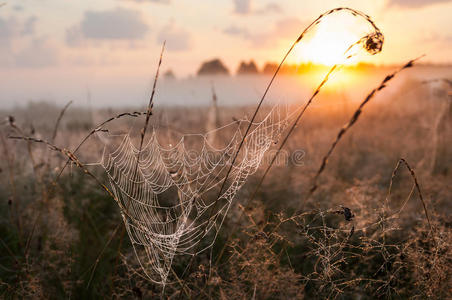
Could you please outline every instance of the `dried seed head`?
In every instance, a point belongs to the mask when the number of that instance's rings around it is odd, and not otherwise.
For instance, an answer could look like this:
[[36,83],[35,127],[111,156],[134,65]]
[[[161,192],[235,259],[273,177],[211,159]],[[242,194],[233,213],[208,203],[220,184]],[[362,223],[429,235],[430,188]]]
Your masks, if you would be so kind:
[[8,123],[11,125],[13,125],[15,122],[15,118],[12,116],[10,114],[7,118]]
[[342,210],[338,210],[333,213],[340,214],[344,215],[345,220],[348,221],[352,221],[355,216],[352,212],[348,207],[345,207],[341,205],[342,206],[340,206]]
[[342,207],[344,215],[346,221],[351,221],[354,217],[354,215],[349,208],[345,207]]
[[382,51],[382,49],[384,41],[384,37],[382,33],[377,31],[368,35],[365,37],[365,41],[363,44],[364,49],[369,53],[373,55],[374,55]]

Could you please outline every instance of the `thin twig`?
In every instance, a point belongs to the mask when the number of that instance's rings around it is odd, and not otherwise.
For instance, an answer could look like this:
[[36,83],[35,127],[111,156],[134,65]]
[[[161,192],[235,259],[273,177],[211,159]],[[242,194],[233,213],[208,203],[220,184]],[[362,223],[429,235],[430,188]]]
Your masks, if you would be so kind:
[[50,142],[53,143],[55,142],[55,139],[57,135],[58,128],[62,118],[64,115],[69,106],[71,105],[73,101],[69,101],[63,108],[60,113],[55,124],[51,140]]
[[397,173],[397,172],[402,164],[407,168],[414,182],[415,187],[418,192],[420,200],[422,203],[425,215],[429,225],[431,232],[433,232],[434,228],[431,223],[426,204],[422,193],[415,173],[408,163],[404,158],[400,158],[395,167],[392,173],[387,196],[385,199],[386,204],[388,204],[391,193],[393,182],[394,179]]
[[[50,143],[54,144],[58,131],[59,126],[62,119],[65,113],[68,108],[72,103],[72,101],[69,101],[63,108],[60,112],[60,113],[56,121]],[[47,161],[46,165],[47,167],[47,171],[50,170],[50,161],[51,157],[48,152],[47,155]]]
[[96,259],[94,265],[93,263],[92,269],[88,283],[86,288],[88,289],[91,283],[95,273],[95,271],[99,262],[101,257],[112,240],[119,228],[121,224],[120,222],[115,228],[114,230],[105,244],[99,253]]

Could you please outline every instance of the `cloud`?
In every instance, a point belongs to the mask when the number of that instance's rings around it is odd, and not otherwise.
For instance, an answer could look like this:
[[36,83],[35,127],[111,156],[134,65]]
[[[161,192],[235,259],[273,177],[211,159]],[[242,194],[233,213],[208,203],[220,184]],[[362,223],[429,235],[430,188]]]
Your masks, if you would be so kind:
[[38,20],[37,17],[33,16],[27,19],[23,25],[23,26],[21,29],[21,35],[27,35],[34,34],[37,21]]
[[34,33],[37,20],[36,16],[32,16],[23,21],[13,17],[13,18],[6,19],[0,18],[0,40],[4,41],[10,41],[13,39],[18,38],[22,36],[30,35]]
[[279,13],[278,14],[283,12],[283,10],[279,4],[277,3],[268,3],[267,5],[261,8],[256,11],[257,14],[277,13]]
[[17,12],[20,12],[24,10],[24,7],[20,5],[17,5],[17,4],[13,6],[13,10]]
[[249,14],[251,11],[251,0],[234,0],[234,3],[235,7],[234,12],[240,14]]
[[19,67],[34,68],[44,67],[49,66],[56,65],[59,61],[60,53],[59,48],[48,39],[46,38],[35,38],[24,48],[19,51],[14,57],[15,65]]
[[393,6],[407,8],[419,8],[429,6],[436,4],[443,3],[451,2],[452,0],[388,0],[387,5],[389,6]]
[[250,0],[233,0],[234,2],[234,12],[238,14],[244,15],[251,14],[262,14],[275,13],[279,13],[283,12],[281,7],[278,3],[274,2],[268,3],[264,6],[257,9],[253,9],[252,1]]
[[15,18],[5,19],[0,18],[0,65],[4,66],[15,67],[33,68],[44,67],[57,64],[59,60],[60,55],[59,47],[48,38],[36,35],[36,24],[38,19],[33,16],[23,20]]
[[249,32],[246,28],[238,27],[234,25],[224,29],[222,32],[228,35],[241,37],[248,38],[250,37],[250,33]]
[[80,30],[80,26],[76,25],[66,29],[66,31],[65,40],[67,45],[71,47],[77,47],[82,46],[86,44],[86,40],[84,38],[82,31]]
[[419,35],[418,42],[421,43],[434,43],[444,45],[451,43],[452,43],[452,35],[442,32],[443,33],[433,32],[423,32]]
[[89,11],[85,12],[84,17],[80,25],[81,30],[84,37],[94,39],[142,39],[148,30],[148,25],[142,20],[142,16],[138,11],[120,8],[113,9],[115,10],[101,11]]
[[296,18],[285,18],[276,22],[273,27],[269,32],[255,33],[251,34],[250,31],[245,28],[239,27],[233,25],[224,29],[222,32],[227,35],[239,37],[249,41],[255,46],[260,46],[267,45],[281,39],[295,39],[306,24],[298,19]]
[[296,39],[300,33],[300,31],[307,25],[298,19],[293,17],[288,17],[290,18],[285,18],[278,21],[274,24],[273,28],[270,32],[266,33],[259,34],[251,37],[251,40],[255,46],[273,45],[277,41],[283,39]]
[[15,19],[12,19],[6,20],[2,18],[0,18],[0,40],[7,40],[11,38],[13,36],[16,29]]
[[144,38],[149,29],[148,25],[144,21],[139,11],[120,8],[115,8],[117,9],[102,11],[86,11],[81,22],[71,27],[66,30],[66,44],[73,47],[85,45],[90,40],[105,41],[120,40],[139,40]]
[[300,30],[302,30],[305,24],[305,23],[301,21],[297,18],[291,17],[293,18],[288,18],[282,19],[276,22],[275,25],[274,29],[273,34],[279,36],[283,38],[297,38],[297,36],[301,33]]
[[108,42],[109,44],[122,45],[127,44],[129,47],[139,41],[143,40],[149,30],[149,26],[144,21],[139,11],[120,8],[103,11],[86,11],[81,22],[67,29],[65,39],[67,45],[71,47],[93,46],[98,46]]
[[173,22],[171,22],[163,28],[158,35],[158,39],[156,40],[160,43],[163,43],[163,41],[166,41],[166,49],[169,51],[183,51],[191,49],[192,45],[192,41],[191,36],[188,32],[181,28],[176,27]]

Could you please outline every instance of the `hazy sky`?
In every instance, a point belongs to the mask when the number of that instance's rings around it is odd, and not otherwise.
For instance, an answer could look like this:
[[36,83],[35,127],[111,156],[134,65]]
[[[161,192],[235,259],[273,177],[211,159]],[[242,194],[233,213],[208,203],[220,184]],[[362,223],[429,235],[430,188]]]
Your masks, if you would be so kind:
[[[4,4],[0,9],[0,77],[9,85],[0,98],[2,102],[16,88],[40,90],[36,86],[51,84],[69,86],[68,81],[72,81],[74,90],[89,85],[93,76],[108,78],[122,78],[123,83],[143,75],[147,81],[153,75],[163,39],[167,41],[163,70],[172,69],[178,77],[194,74],[203,60],[220,57],[231,70],[235,71],[240,60],[254,58],[260,68],[267,61],[279,61],[287,48],[305,26],[325,10],[340,6],[348,6],[362,11],[370,15],[385,35],[384,51],[379,55],[364,59],[377,63],[397,63],[426,53],[425,62],[452,63],[452,0],[345,0],[341,1],[319,0],[108,0],[0,0]],[[27,97],[26,93],[12,94],[16,97]]]

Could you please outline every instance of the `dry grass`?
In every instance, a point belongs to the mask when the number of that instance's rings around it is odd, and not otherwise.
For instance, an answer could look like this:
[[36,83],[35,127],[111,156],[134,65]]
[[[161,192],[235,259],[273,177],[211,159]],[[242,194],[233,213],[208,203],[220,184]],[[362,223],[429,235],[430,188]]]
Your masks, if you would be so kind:
[[[296,132],[286,146],[288,150],[303,147],[307,153],[305,166],[276,166],[250,205],[233,207],[213,252],[215,262],[229,234],[233,236],[217,266],[210,268],[208,252],[196,258],[195,266],[186,280],[183,296],[206,298],[269,298],[316,297],[345,298],[359,296],[366,298],[384,297],[447,298],[450,294],[447,283],[450,279],[450,218],[447,214],[450,191],[446,189],[448,177],[421,170],[415,173],[420,189],[413,188],[411,173],[397,168],[397,176],[392,176],[391,170],[401,154],[411,163],[418,161],[424,154],[420,153],[418,141],[429,137],[422,129],[420,119],[429,123],[430,114],[421,108],[402,113],[395,108],[385,114],[392,122],[382,123],[380,117],[384,104],[370,103],[358,126],[339,144],[321,179],[317,193],[306,203],[303,214],[287,220],[299,200],[306,197],[307,187],[337,131],[347,116],[336,115],[333,119],[328,111],[312,111],[305,116],[305,130]],[[26,158],[29,150],[13,140],[4,138],[3,154],[7,149],[9,159],[4,161],[1,168],[13,176],[4,176],[2,193],[12,196],[16,185],[16,194],[4,211],[7,217],[2,224],[2,295],[35,296],[53,294],[68,297],[111,295],[115,297],[151,297],[160,295],[161,291],[141,277],[127,242],[121,251],[125,259],[114,272],[109,266],[115,263],[119,241],[117,232],[120,221],[113,202],[98,192],[98,188],[72,169],[72,176],[62,176],[53,191],[48,193],[47,205],[41,205],[41,193],[34,183],[33,166]],[[60,139],[77,141],[80,135],[66,129],[64,119],[59,134]],[[38,165],[47,159],[46,152],[31,143],[31,150]],[[175,284],[166,287],[165,296],[179,297],[182,286]],[[251,191],[261,175],[257,174],[238,196],[239,201]],[[168,112],[176,127],[186,128],[176,109]],[[49,185],[60,170],[49,166],[49,174],[43,177]],[[402,127],[425,135],[408,135],[392,130]],[[65,157],[51,156],[50,164],[63,166]],[[346,220],[340,205],[350,209],[354,216],[350,221]],[[428,211],[433,234],[420,201],[421,193]],[[237,111],[221,111],[225,121]],[[398,98],[390,101],[410,103],[417,100]],[[318,124],[318,116],[331,121]],[[28,187],[17,194],[17,185]],[[175,272],[182,275],[182,271],[175,262]],[[41,215],[40,222],[36,222],[37,212]],[[244,210],[246,218],[239,218]]]

